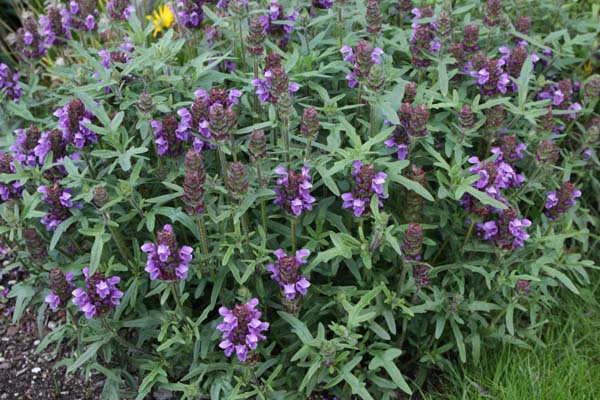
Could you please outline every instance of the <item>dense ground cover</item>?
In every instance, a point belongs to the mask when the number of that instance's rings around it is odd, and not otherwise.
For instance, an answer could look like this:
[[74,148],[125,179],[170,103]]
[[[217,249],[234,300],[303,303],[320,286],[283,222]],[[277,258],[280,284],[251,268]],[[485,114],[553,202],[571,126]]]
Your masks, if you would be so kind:
[[[562,5],[522,1],[444,2],[276,2],[182,0],[164,3],[78,0],[19,10],[22,26],[4,42],[6,62],[0,66],[0,199],[2,254],[9,262],[2,270],[2,294],[13,322],[33,313],[42,336],[47,314],[60,322],[39,344],[39,350],[55,349],[64,358],[55,365],[84,377],[104,375],[103,398],[117,399],[172,392],[184,398],[335,399],[396,399],[419,392],[430,376],[459,370],[467,392],[474,388],[510,397],[510,390],[544,390],[551,385],[502,388],[514,377],[501,372],[507,360],[516,360],[535,381],[553,378],[543,364],[556,356],[553,345],[569,338],[582,343],[589,339],[581,331],[563,335],[558,321],[566,298],[579,315],[588,311],[576,298],[596,290],[590,274],[598,257],[598,146],[600,142],[598,6],[585,2]],[[575,352],[572,364],[585,368],[594,362]]]

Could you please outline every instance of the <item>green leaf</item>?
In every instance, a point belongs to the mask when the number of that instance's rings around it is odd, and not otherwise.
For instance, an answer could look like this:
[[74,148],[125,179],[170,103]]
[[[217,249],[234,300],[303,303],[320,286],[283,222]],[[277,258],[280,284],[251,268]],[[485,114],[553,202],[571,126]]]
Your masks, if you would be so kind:
[[368,367],[369,370],[374,370],[383,367],[388,374],[399,389],[412,396],[412,391],[403,376],[401,372],[395,364],[393,360],[401,355],[402,351],[394,348],[390,348],[383,353],[379,352],[375,353]]
[[510,335],[514,335],[515,332],[514,327],[514,313],[515,303],[511,302],[508,306],[506,312],[505,318],[506,324],[507,329]]
[[531,59],[531,55],[529,55],[525,61],[521,69],[520,77],[517,81],[518,93],[518,105],[520,109],[526,103],[529,87],[529,81],[531,78],[531,73],[533,69],[533,63]]
[[76,219],[73,215],[59,224],[57,228],[54,232],[49,246],[49,251],[53,250],[56,246],[62,235],[75,221],[76,223]]
[[459,188],[470,194],[478,200],[485,205],[487,205],[503,210],[507,209],[507,206],[499,201],[493,198],[486,193],[475,188],[471,186],[467,186]]
[[434,201],[433,196],[421,185],[417,182],[409,179],[402,175],[398,174],[391,174],[391,179],[396,182],[399,183],[409,190],[413,191],[429,201]]
[[315,340],[312,335],[306,326],[305,323],[296,318],[292,315],[281,311],[277,311],[278,315],[288,323],[292,326],[293,330],[303,343],[307,344]]
[[438,80],[440,87],[440,91],[443,96],[447,96],[448,92],[448,76],[446,68],[446,64],[443,60],[438,63]]
[[458,325],[454,320],[450,320],[450,322],[454,336],[457,347],[459,352],[459,356],[462,363],[466,363],[466,350],[464,341],[463,336]]
[[90,275],[94,274],[101,260],[104,242],[104,230],[102,227],[102,231],[96,234],[90,255],[90,263],[89,267],[90,271]]
[[23,283],[18,283],[12,287],[10,292],[8,295],[9,298],[16,298],[13,315],[12,321],[14,325],[20,318],[23,312],[35,294],[35,290],[31,287],[26,285]]
[[78,369],[86,362],[96,355],[101,346],[105,344],[108,339],[109,338],[105,338],[105,339],[95,342],[88,346],[87,350],[76,359],[75,362],[67,367],[67,373],[73,372]]

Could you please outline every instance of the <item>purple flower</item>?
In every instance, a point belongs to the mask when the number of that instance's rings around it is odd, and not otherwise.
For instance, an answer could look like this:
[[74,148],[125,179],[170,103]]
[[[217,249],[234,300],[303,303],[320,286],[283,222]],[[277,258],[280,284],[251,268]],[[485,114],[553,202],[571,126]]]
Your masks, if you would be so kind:
[[378,48],[373,48],[369,42],[362,40],[354,48],[344,45],[340,50],[343,56],[343,60],[352,64],[352,72],[346,75],[346,79],[349,87],[357,87],[359,84],[359,79],[366,79],[371,68],[375,64],[381,64],[381,57],[384,53],[382,49]]
[[177,3],[177,7],[179,19],[180,23],[187,28],[192,29],[197,28],[201,28],[201,24],[205,17],[202,7],[207,2],[204,0],[179,0]]
[[576,204],[576,198],[581,197],[582,193],[580,190],[575,189],[575,184],[570,182],[566,182],[556,191],[551,191],[547,193],[547,199],[545,205],[545,215],[552,220],[556,220],[560,215],[564,213],[572,206]]
[[14,101],[18,101],[23,94],[18,80],[20,76],[17,72],[12,72],[8,66],[4,63],[0,63],[0,94],[4,94],[10,99]]
[[277,183],[280,187],[273,189],[277,197],[273,202],[279,205],[287,212],[295,216],[300,216],[303,211],[308,211],[312,210],[313,204],[316,201],[314,197],[309,194],[312,187],[311,178],[309,173],[311,169],[307,166],[303,167],[300,173],[291,170],[287,170],[282,165],[274,170],[280,176],[277,180]]
[[306,263],[305,258],[310,255],[310,251],[304,248],[297,251],[295,257],[288,256],[282,249],[278,249],[274,253],[277,258],[276,264],[268,264],[266,270],[272,273],[271,278],[278,282],[282,289],[283,293],[288,300],[294,300],[297,295],[306,295],[307,289],[310,285],[309,281],[302,275],[298,273],[300,266]]
[[333,6],[334,2],[334,0],[312,0],[312,7],[316,9],[329,9]]
[[241,362],[245,362],[248,357],[248,352],[256,349],[259,341],[267,339],[262,332],[268,330],[269,324],[259,320],[262,314],[256,308],[259,303],[258,299],[254,298],[247,303],[242,305],[236,305],[233,310],[223,307],[219,308],[219,313],[223,318],[223,322],[217,326],[217,329],[222,332],[222,340],[218,346],[224,350],[225,355],[229,357],[235,352],[237,357]]
[[343,208],[352,208],[356,217],[360,217],[365,213],[369,212],[369,205],[373,194],[377,195],[379,202],[379,207],[383,206],[382,200],[388,197],[383,191],[383,185],[386,181],[387,175],[382,172],[375,172],[374,164],[364,165],[361,161],[357,160],[353,162],[353,168],[352,175],[355,181],[353,191],[341,195],[343,202]]
[[515,163],[524,156],[523,152],[528,148],[524,143],[519,143],[516,135],[504,135],[500,140],[500,145],[495,147],[491,147],[491,153],[497,155],[496,161],[503,161],[514,167]]
[[185,280],[189,269],[189,263],[192,259],[193,248],[186,246],[179,247],[171,225],[165,225],[162,231],[157,231],[157,243],[152,243],[148,242],[141,246],[141,250],[149,255],[148,257],[145,271],[149,273],[151,280],[159,279],[165,281],[173,281],[178,279]]
[[69,12],[61,5],[57,7],[51,6],[47,8],[47,15],[40,16],[39,21],[41,28],[41,34],[44,38],[44,44],[47,46],[58,46],[66,44],[66,39],[71,39],[70,28],[68,24],[68,18],[63,17]]
[[[15,180],[7,182],[0,182],[0,202],[4,202],[12,198],[20,198],[24,188],[19,180]],[[0,151],[0,174],[15,174],[16,170],[14,164],[14,159],[12,155]]]
[[478,53],[473,59],[472,61],[467,62],[465,69],[470,75],[475,78],[481,93],[490,96],[497,94],[506,94],[508,84],[511,83],[508,73],[504,71],[505,60],[485,57],[482,53]]
[[[266,68],[263,71],[263,79],[258,78],[251,81],[252,85],[255,87],[255,91],[261,103],[268,102],[273,103],[277,103],[277,93],[274,93],[274,89],[272,85],[273,81],[273,70],[270,68]],[[288,89],[290,95],[295,92],[299,90],[299,85],[293,82],[289,82]]]
[[565,115],[559,115],[559,118],[569,118],[573,119],[576,118],[576,112],[582,109],[581,104],[573,101],[574,89],[573,84],[570,80],[566,79],[555,83],[551,83],[545,86],[544,89],[537,94],[537,100],[551,100],[554,109],[576,111]]
[[73,208],[81,208],[81,205],[73,203],[72,199],[71,190],[67,188],[62,188],[57,182],[54,185],[49,187],[44,185],[38,187],[37,192],[42,193],[42,200],[48,205],[48,213],[40,220],[46,227],[46,231],[55,231],[58,225],[71,216],[70,210]]
[[65,274],[59,269],[55,268],[50,271],[49,275],[49,279],[51,283],[51,292],[46,296],[44,301],[49,304],[50,308],[54,311],[56,311],[60,305],[66,304],[70,296],[73,285],[72,284],[73,273],[69,272]]
[[129,0],[110,0],[107,4],[107,10],[111,18],[118,20],[128,20],[131,14],[135,12],[135,8],[134,7]]
[[86,109],[82,101],[78,99],[74,99],[63,107],[56,110],[53,115],[58,117],[58,127],[62,132],[64,140],[69,143],[80,149],[84,148],[87,144],[96,143],[98,139],[97,134],[84,125],[91,124],[95,119],[94,115]]
[[39,27],[37,22],[33,17],[29,16],[23,22],[23,26],[16,31],[16,47],[21,53],[22,57],[29,59],[40,57],[46,54],[46,49],[43,44],[42,38],[39,32]]
[[97,0],[71,0],[69,3],[69,8],[68,13],[65,13],[63,17],[63,23],[69,26],[72,26],[77,29],[85,31],[93,31],[97,29],[97,24],[96,20],[99,16],[97,2]]
[[479,223],[475,225],[477,234],[485,240],[493,242],[499,249],[510,250],[524,246],[524,241],[530,237],[526,231],[526,229],[531,226],[531,220],[518,218],[516,209],[512,208],[506,210],[498,211],[498,218],[495,220],[490,220],[483,223]]
[[38,128],[32,125],[31,127],[25,130],[21,129],[14,130],[16,136],[14,144],[10,146],[10,150],[14,152],[14,159],[23,167],[33,167],[38,165],[38,160],[34,150],[37,143],[41,136],[41,133]]
[[165,155],[175,157],[181,154],[184,150],[184,145],[188,140],[190,133],[190,128],[184,118],[181,123],[176,118],[175,114],[171,114],[160,121],[154,119],[151,123],[152,128],[154,128],[155,143],[157,147],[158,154],[162,156]]
[[430,54],[437,54],[441,47],[440,41],[435,38],[435,34],[437,27],[435,22],[423,23],[419,22],[419,20],[429,18],[436,18],[431,7],[427,6],[422,8],[415,8],[411,11],[415,16],[411,25],[413,27],[410,38],[412,58],[413,65],[424,67],[430,65],[431,61],[428,56]]
[[270,3],[269,13],[260,17],[263,24],[266,28],[266,32],[272,36],[279,38],[279,47],[284,51],[289,41],[294,28],[294,24],[299,14],[297,10],[295,10],[290,14],[286,16],[284,9],[279,3],[278,0],[271,0]]
[[119,305],[123,292],[117,289],[117,285],[120,281],[120,277],[116,276],[107,278],[99,271],[90,276],[89,272],[89,268],[85,267],[83,271],[86,283],[86,288],[77,288],[72,292],[74,304],[79,307],[80,311],[84,313],[86,318],[90,319],[96,316],[104,316],[112,309]]

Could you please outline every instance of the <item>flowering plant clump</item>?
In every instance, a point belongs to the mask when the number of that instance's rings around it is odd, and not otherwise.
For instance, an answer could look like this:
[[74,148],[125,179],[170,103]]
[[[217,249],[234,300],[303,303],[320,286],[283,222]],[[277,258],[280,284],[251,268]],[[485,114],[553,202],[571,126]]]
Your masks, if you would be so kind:
[[479,363],[483,349],[509,343],[523,346],[543,340],[543,324],[567,291],[578,295],[590,285],[590,272],[600,260],[597,229],[599,220],[600,72],[597,9],[584,1],[561,8],[549,3],[505,0],[466,1],[192,0],[144,2],[125,0],[32,2],[14,32],[6,37],[0,68],[0,257],[9,257],[20,281],[0,293],[14,320],[37,313],[37,321],[59,321],[38,347],[58,346],[68,373],[104,374],[103,398],[262,399],[396,399],[421,391],[431,376],[461,363]]

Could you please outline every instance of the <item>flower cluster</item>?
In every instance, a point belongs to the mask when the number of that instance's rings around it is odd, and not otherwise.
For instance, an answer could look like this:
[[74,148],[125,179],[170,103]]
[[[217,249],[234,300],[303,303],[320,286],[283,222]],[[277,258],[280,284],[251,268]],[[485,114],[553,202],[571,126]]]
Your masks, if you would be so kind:
[[465,25],[463,29],[463,39],[460,45],[462,46],[462,50],[467,53],[473,53],[480,50],[479,41],[479,29],[478,25],[473,24],[471,25]]
[[179,18],[179,22],[185,27],[190,29],[199,28],[201,27],[202,22],[205,18],[203,9],[202,8],[206,2],[205,0],[179,0],[177,3],[177,13]]
[[23,94],[21,87],[18,81],[21,76],[16,72],[12,72],[10,68],[4,63],[0,63],[0,94],[5,94],[7,98],[16,101],[20,98]]
[[41,223],[45,226],[47,231],[55,231],[58,225],[71,216],[70,208],[81,208],[81,205],[73,203],[72,199],[71,190],[68,188],[62,188],[57,182],[52,186],[40,185],[36,191],[42,194],[42,200],[48,205],[48,213],[41,218]]
[[489,58],[481,53],[477,53],[471,60],[466,63],[465,69],[472,77],[476,78],[476,82],[480,89],[480,92],[485,95],[490,96],[497,94],[506,94],[508,85],[511,83],[508,73],[503,69],[506,62],[503,58]]
[[259,17],[255,17],[250,20],[249,24],[249,28],[248,34],[246,39],[247,43],[247,51],[254,56],[258,56],[263,54],[264,50],[264,43],[266,39],[266,31],[267,27],[264,22],[264,20]]
[[163,226],[163,230],[156,233],[157,239],[157,243],[152,243],[148,242],[141,246],[141,250],[149,255],[148,257],[145,271],[149,273],[151,280],[159,279],[164,281],[185,280],[189,269],[189,264],[192,259],[193,248],[186,246],[179,247],[172,226],[167,224]]
[[123,294],[116,286],[120,281],[120,276],[115,276],[107,278],[98,270],[92,275],[87,267],[82,269],[85,277],[86,289],[80,288],[75,289],[72,293],[73,297],[72,301],[84,314],[87,319],[91,319],[96,316],[104,316],[112,309],[118,305]]
[[[537,98],[540,100],[551,100],[552,108],[560,110],[568,110],[573,112],[568,114],[568,117],[572,119],[576,118],[576,111],[583,109],[580,103],[573,101],[574,88],[572,82],[567,79],[557,82],[546,85],[543,90],[538,93]],[[565,114],[559,117],[566,117]]]
[[278,260],[273,264],[266,265],[266,270],[272,273],[271,278],[275,280],[282,288],[283,295],[289,300],[295,300],[298,295],[306,296],[307,289],[310,285],[309,281],[299,273],[299,268],[306,263],[306,257],[310,256],[310,251],[304,248],[297,251],[295,256],[289,256],[281,249],[276,250],[274,253]]
[[179,141],[187,141],[188,137],[196,133],[200,135],[194,137],[193,144],[194,149],[200,151],[206,148],[211,148],[207,140],[213,139],[220,142],[225,140],[230,136],[230,131],[237,122],[237,116],[233,108],[238,103],[242,93],[237,89],[231,89],[228,91],[221,89],[212,89],[208,92],[202,89],[198,89],[195,93],[196,98],[190,107],[178,110],[177,114],[181,117],[181,121],[174,130]]
[[297,10],[295,10],[287,16],[281,4],[279,4],[278,0],[270,0],[269,14],[260,17],[267,33],[272,36],[279,39],[279,46],[281,49],[285,49],[289,41],[294,28],[294,23],[297,19],[299,14]]
[[426,126],[429,120],[430,114],[425,103],[413,108],[408,102],[404,102],[398,112],[399,123],[396,127],[391,138],[385,141],[386,147],[396,149],[398,159],[403,160],[407,158],[409,151],[409,147],[413,137],[421,137],[427,135],[427,131]]
[[420,67],[427,67],[431,62],[428,56],[431,54],[437,54],[441,47],[440,41],[435,38],[436,24],[432,22],[426,23],[418,22],[422,19],[430,19],[435,18],[432,8],[428,6],[421,8],[415,8],[411,11],[415,15],[412,25],[412,30],[410,38],[412,58],[413,64]]
[[422,258],[423,232],[423,229],[421,225],[417,223],[410,223],[407,230],[406,230],[403,244],[401,248],[404,256],[404,259],[408,261],[420,261]]
[[[9,182],[3,183],[5,182],[0,183],[0,200],[3,202],[7,201],[12,198],[16,198],[20,197],[24,189],[22,185],[19,180],[14,180]],[[5,153],[0,151],[0,174],[15,174],[14,158],[12,155]]]
[[263,71],[263,79],[258,78],[252,80],[252,84],[255,88],[256,94],[261,103],[268,102],[273,103],[277,103],[277,99],[283,91],[287,90],[290,95],[299,90],[299,85],[293,82],[289,82],[287,75],[284,70],[281,63],[281,58],[274,52],[270,52],[266,58],[265,67]]
[[53,311],[57,310],[59,306],[66,305],[70,297],[73,285],[72,284],[73,273],[69,272],[65,274],[58,267],[50,270],[49,277],[51,288],[51,292],[45,297],[45,301]]
[[[500,47],[499,52],[504,55],[500,58],[504,63],[504,65],[509,76],[515,79],[519,79],[522,68],[528,56],[528,52],[526,48],[527,43],[521,40],[516,47],[511,49],[507,46]],[[541,59],[535,54],[531,54],[531,62],[534,64]],[[512,82],[511,89],[512,87],[513,92],[517,92],[518,88],[515,82]]]
[[575,205],[576,198],[581,197],[582,193],[580,190],[575,189],[575,184],[571,182],[566,182],[556,191],[551,191],[547,193],[547,199],[545,205],[545,215],[552,220],[556,220],[559,216],[567,211],[571,206]]
[[14,152],[14,157],[16,161],[18,161],[21,166],[26,167],[33,167],[40,165],[38,157],[35,153],[35,149],[41,137],[41,131],[36,126],[32,125],[27,130],[19,129],[15,130],[15,141],[13,145],[11,145],[10,150]]
[[63,107],[56,110],[53,115],[58,118],[58,127],[62,132],[64,140],[69,143],[80,149],[84,148],[88,144],[97,142],[98,138],[96,133],[84,125],[90,124],[96,119],[90,111],[86,109],[82,101],[78,99],[74,99]]
[[16,35],[17,40],[16,45],[22,56],[22,57],[30,59],[40,57],[46,54],[46,49],[44,46],[39,30],[38,24],[34,18],[29,15],[23,22],[22,27],[17,30]]
[[358,80],[363,80],[367,78],[372,65],[381,63],[381,55],[384,55],[383,50],[377,47],[373,48],[371,44],[365,40],[361,40],[356,46],[352,47],[345,45],[340,50],[343,56],[343,60],[352,64],[353,70],[345,76],[349,87],[357,87],[361,81]]
[[184,193],[182,198],[184,202],[186,211],[188,215],[193,216],[204,211],[204,186],[206,178],[206,175],[203,156],[197,151],[191,148],[186,154],[185,159]]
[[497,156],[496,161],[506,163],[514,168],[516,162],[524,157],[524,151],[528,148],[525,144],[518,141],[517,135],[505,135],[501,137],[497,146],[491,148],[491,153]]
[[[38,165],[42,166],[50,153],[52,153],[53,159],[49,161],[56,163],[60,163],[67,154],[67,143],[63,138],[63,132],[58,129],[54,129],[42,132],[41,136],[37,144],[34,148],[34,153],[37,157]],[[57,165],[45,171],[45,177],[52,181],[57,181],[66,176],[66,170],[64,166],[60,165]],[[73,153],[69,155],[71,159],[79,159],[80,155],[76,153]]]
[[498,248],[506,250],[514,249],[517,247],[523,247],[524,243],[529,237],[525,229],[531,226],[531,220],[519,218],[515,208],[508,208],[507,210],[497,210],[498,218],[495,220],[491,220],[481,223],[477,223],[475,227],[479,236],[486,240],[493,242]]
[[71,38],[70,27],[68,24],[68,17],[65,16],[69,13],[63,6],[49,6],[46,11],[47,15],[40,16],[39,21],[41,28],[41,33],[44,38],[44,44],[47,46],[58,46],[66,44],[66,40]]
[[295,216],[300,216],[303,211],[308,211],[312,210],[313,204],[316,200],[310,193],[312,186],[309,166],[304,166],[299,174],[292,170],[287,170],[285,167],[281,166],[274,170],[280,176],[277,180],[277,184],[281,186],[273,189],[277,197],[273,202],[279,205],[287,212]]
[[352,192],[343,193],[341,197],[343,201],[343,208],[351,208],[356,217],[360,217],[364,214],[369,212],[369,206],[371,198],[374,194],[378,197],[380,207],[384,206],[382,200],[388,197],[383,190],[383,186],[386,180],[387,176],[384,172],[376,172],[373,164],[366,165],[359,160],[354,160],[352,175],[354,179],[354,186]]
[[93,31],[97,29],[97,20],[99,17],[97,0],[70,0],[68,13],[65,13],[64,18],[64,23],[69,26],[73,26],[77,29],[85,31]]
[[128,20],[130,16],[135,10],[134,6],[131,4],[130,0],[110,0],[107,5],[107,9],[108,13],[112,19],[119,20]]
[[334,0],[312,0],[311,5],[313,9],[322,9],[326,10],[331,8],[334,4]]
[[116,51],[100,50],[98,53],[101,59],[100,62],[107,70],[116,63],[123,64],[127,64],[131,59],[131,53],[134,49],[134,45],[129,40],[129,38],[126,38],[126,41],[119,46],[122,51]]
[[218,346],[224,350],[225,355],[229,357],[235,352],[238,359],[242,362],[246,362],[249,351],[256,350],[259,341],[267,339],[262,332],[268,329],[269,323],[260,321],[261,312],[256,309],[259,303],[258,299],[254,298],[244,304],[238,304],[231,310],[225,307],[219,308],[219,313],[223,318],[223,322],[217,326],[217,329],[222,332],[222,340]]
[[179,122],[175,114],[170,114],[159,121],[154,119],[151,123],[152,128],[154,128],[155,143],[157,147],[157,151],[158,155],[176,157],[183,153],[184,149],[184,143],[189,139],[189,130],[187,124]]

